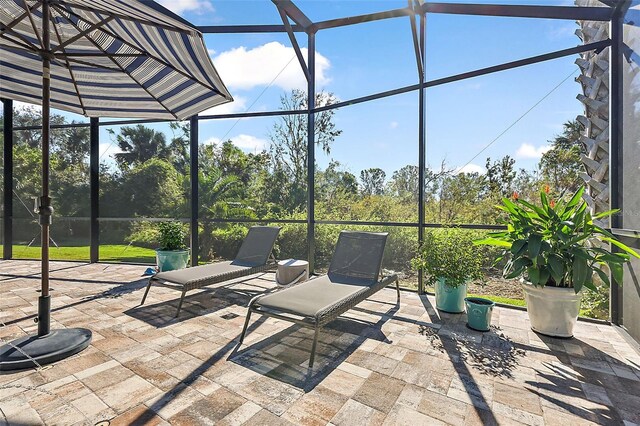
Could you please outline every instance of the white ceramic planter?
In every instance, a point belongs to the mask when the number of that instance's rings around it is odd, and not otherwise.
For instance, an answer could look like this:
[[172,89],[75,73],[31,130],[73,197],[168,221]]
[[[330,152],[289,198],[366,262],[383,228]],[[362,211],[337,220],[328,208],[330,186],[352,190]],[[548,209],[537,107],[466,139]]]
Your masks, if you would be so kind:
[[573,336],[573,332],[580,310],[582,292],[576,294],[574,288],[562,288],[546,286],[544,287],[537,287],[525,282],[523,286],[531,328],[535,331],[548,336],[569,338]]

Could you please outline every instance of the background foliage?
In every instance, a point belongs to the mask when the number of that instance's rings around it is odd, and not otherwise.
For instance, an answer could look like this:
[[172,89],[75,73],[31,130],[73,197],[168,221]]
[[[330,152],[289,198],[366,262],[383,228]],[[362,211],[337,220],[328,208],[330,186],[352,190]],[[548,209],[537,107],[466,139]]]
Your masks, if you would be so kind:
[[[270,143],[263,151],[245,152],[230,140],[201,144],[199,148],[199,171],[200,261],[233,257],[250,223],[218,223],[216,219],[250,219],[265,222],[283,219],[305,220],[307,187],[306,164],[307,123],[305,114],[280,117],[268,132]],[[119,148],[113,159],[103,155],[100,176],[100,216],[111,221],[101,221],[101,248],[109,246],[109,259],[140,259],[128,255],[158,246],[152,223],[144,222],[144,218],[188,218],[190,204],[189,123],[169,123],[169,131],[159,131],[152,125],[136,125],[113,128],[106,143]],[[493,207],[504,196],[516,192],[531,200],[544,184],[549,184],[553,195],[579,186],[582,167],[578,158],[582,150],[579,140],[580,124],[569,121],[562,133],[549,142],[551,149],[542,156],[538,171],[516,169],[514,160],[508,156],[486,160],[487,174],[461,173],[444,163],[426,170],[425,222],[435,224],[496,224],[498,220]],[[417,223],[418,166],[410,163],[392,172],[373,167],[363,170],[351,170],[348,165],[333,159],[324,167],[315,166],[316,218],[322,220],[386,221]],[[89,134],[86,126],[54,130],[52,142],[52,194],[56,211],[51,235],[61,247],[87,247],[89,228],[86,219],[89,215]],[[40,130],[15,132],[14,161],[14,237],[17,244],[26,245],[38,235],[38,227],[31,212],[33,200],[40,192]],[[339,231],[344,228],[390,232],[383,267],[400,272],[407,277],[416,277],[409,262],[417,253],[417,230],[413,227],[316,225],[315,259],[320,270],[328,265]],[[306,228],[304,224],[283,224],[277,248],[279,258],[306,257]],[[332,145],[340,140],[341,132],[334,119],[334,109],[316,116],[316,148],[330,155]],[[14,111],[15,127],[40,124],[40,111],[34,108],[21,108]],[[304,92],[293,91],[282,96],[282,110],[306,109]],[[316,103],[321,106],[337,102],[333,93],[318,93]],[[485,272],[491,270],[493,255],[478,248]],[[53,124],[65,124],[65,117],[53,114]],[[122,245],[119,255],[115,245]]]

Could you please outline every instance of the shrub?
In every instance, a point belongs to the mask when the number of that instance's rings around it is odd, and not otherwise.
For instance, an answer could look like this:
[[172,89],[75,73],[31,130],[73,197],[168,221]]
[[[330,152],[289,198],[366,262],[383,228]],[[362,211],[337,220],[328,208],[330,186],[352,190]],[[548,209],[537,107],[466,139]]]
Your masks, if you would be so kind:
[[470,280],[484,278],[481,268],[482,264],[482,256],[473,244],[473,235],[458,228],[443,228],[425,232],[423,245],[418,249],[418,255],[412,260],[412,264],[415,269],[423,269],[426,275],[426,284],[435,285],[439,278],[445,278],[448,285],[456,288]]
[[214,228],[211,234],[211,243],[214,257],[226,259],[234,259],[238,252],[243,240],[248,232],[248,226],[240,224],[225,224],[215,228]]
[[[150,248],[158,247],[160,239],[160,231],[156,223],[148,221],[132,222],[130,233],[123,239],[127,242],[136,244],[134,245]],[[117,241],[119,244],[121,241]]]
[[182,250],[186,248],[185,240],[187,236],[187,232],[184,225],[182,223],[175,221],[167,221],[165,222],[159,222],[157,226],[159,233],[158,239],[159,239],[160,250]]

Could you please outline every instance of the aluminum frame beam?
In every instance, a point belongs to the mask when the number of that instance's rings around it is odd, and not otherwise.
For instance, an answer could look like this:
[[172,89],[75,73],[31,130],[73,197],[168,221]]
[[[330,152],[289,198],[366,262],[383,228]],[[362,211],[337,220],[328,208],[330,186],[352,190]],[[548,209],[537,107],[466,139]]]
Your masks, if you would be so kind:
[[[277,33],[288,32],[284,25],[229,25],[227,26],[197,26],[196,28],[204,34],[227,34],[250,33]],[[291,26],[294,32],[306,32],[304,28],[296,24]]]
[[[412,39],[414,48],[418,73],[418,77],[420,82],[424,82],[424,72],[422,46],[419,40],[415,15],[409,16],[412,35]],[[413,4],[412,0],[407,0],[410,8],[413,10]],[[420,20],[424,19],[424,15],[420,15]]]
[[315,58],[316,54],[315,43],[315,33],[308,33],[308,62],[310,77],[308,81],[307,100],[308,113],[307,118],[307,242],[309,269],[309,273],[312,274],[315,268],[315,99],[316,95],[315,76]]
[[90,208],[90,263],[94,263],[99,261],[99,243],[100,239],[99,214],[99,176],[100,158],[99,135],[99,118],[90,118]]
[[8,99],[2,99],[3,107],[3,141],[4,145],[3,156],[3,211],[3,254],[2,258],[6,260],[12,258],[13,232],[12,233],[13,217],[13,154],[14,138],[13,101]]
[[272,0],[279,10],[284,10],[289,17],[297,24],[301,26],[304,31],[308,33],[313,32],[309,30],[313,24],[313,22],[290,0]]
[[500,17],[534,18],[549,19],[584,20],[599,21],[611,21],[613,14],[611,8],[603,7],[547,6],[519,5],[479,4],[439,3],[426,2],[421,5],[422,13],[455,14]]
[[191,249],[190,260],[191,266],[198,266],[199,258],[199,168],[199,154],[198,150],[199,132],[198,116],[192,116],[190,119],[189,134],[190,158],[190,223],[190,245]]
[[597,42],[552,52],[545,54],[514,61],[493,66],[476,70],[454,75],[403,87],[357,98],[314,109],[318,112],[343,107],[405,93],[423,88],[433,87],[457,81],[464,80],[483,75],[489,74],[559,58],[591,50],[598,50],[603,49],[610,45],[610,39]]
[[[609,197],[610,209],[620,209],[623,205],[622,196],[624,154],[621,146],[623,134],[623,83],[623,30],[624,12],[630,2],[623,0],[618,3],[613,12],[613,18],[610,23],[609,32],[611,39],[611,45],[609,53],[610,58],[609,81],[609,112],[610,118],[609,133],[609,188],[610,192]],[[620,290],[618,285],[614,284],[610,289],[610,313],[611,321],[617,325],[623,325],[623,305],[622,300],[624,289]],[[624,228],[622,215],[611,215],[610,222],[610,228]],[[616,251],[616,247],[611,244],[611,250]]]
[[[307,82],[311,79],[310,74],[309,68],[306,63],[299,45],[294,33],[286,11],[278,6],[278,11],[283,22],[283,24],[287,31],[287,34],[292,45],[297,58]],[[278,5],[278,3],[275,4]]]
[[373,13],[354,16],[321,21],[314,23],[310,26],[310,30],[314,32],[325,29],[340,27],[381,20],[407,16],[414,16],[415,12],[412,8],[406,7],[408,8],[401,8],[380,12]]
[[[424,240],[425,201],[425,194],[426,190],[425,185],[426,161],[426,123],[427,119],[426,96],[426,90],[422,89],[417,93],[419,94],[418,105],[419,123],[418,146],[418,178],[419,182],[418,197],[418,244],[421,246]],[[420,18],[419,47],[421,68],[422,72],[420,75],[420,85],[424,84],[426,77],[426,15],[422,14]],[[425,290],[424,283],[423,271],[420,267],[418,271],[418,293],[423,294]]]

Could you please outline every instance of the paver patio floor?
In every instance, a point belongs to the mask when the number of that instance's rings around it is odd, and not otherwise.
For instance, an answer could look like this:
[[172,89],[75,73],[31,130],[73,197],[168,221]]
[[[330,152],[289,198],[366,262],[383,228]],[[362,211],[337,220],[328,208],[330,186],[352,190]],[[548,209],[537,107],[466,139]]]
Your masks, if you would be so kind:
[[[88,327],[94,335],[92,346],[78,355],[45,368],[0,374],[0,424],[93,424],[109,420],[111,425],[140,424],[206,425],[211,424],[344,424],[503,424],[640,424],[640,356],[612,326],[579,322],[574,339],[565,340],[542,337],[530,331],[526,312],[497,307],[491,332],[482,333],[467,329],[465,315],[440,314],[433,309],[434,299],[403,291],[397,307],[395,290],[385,289],[330,325],[320,336],[318,356],[313,372],[306,371],[313,332],[279,320],[256,317],[241,349],[234,351],[250,298],[274,287],[273,274],[267,274],[242,282],[221,284],[188,294],[180,318],[173,319],[180,293],[172,288],[152,287],[145,306],[139,306],[146,282],[140,275],[146,267],[131,265],[88,264],[53,262],[52,267],[53,327]],[[0,338],[4,342],[37,330],[32,318],[36,311],[39,263],[30,261],[0,261]]]

